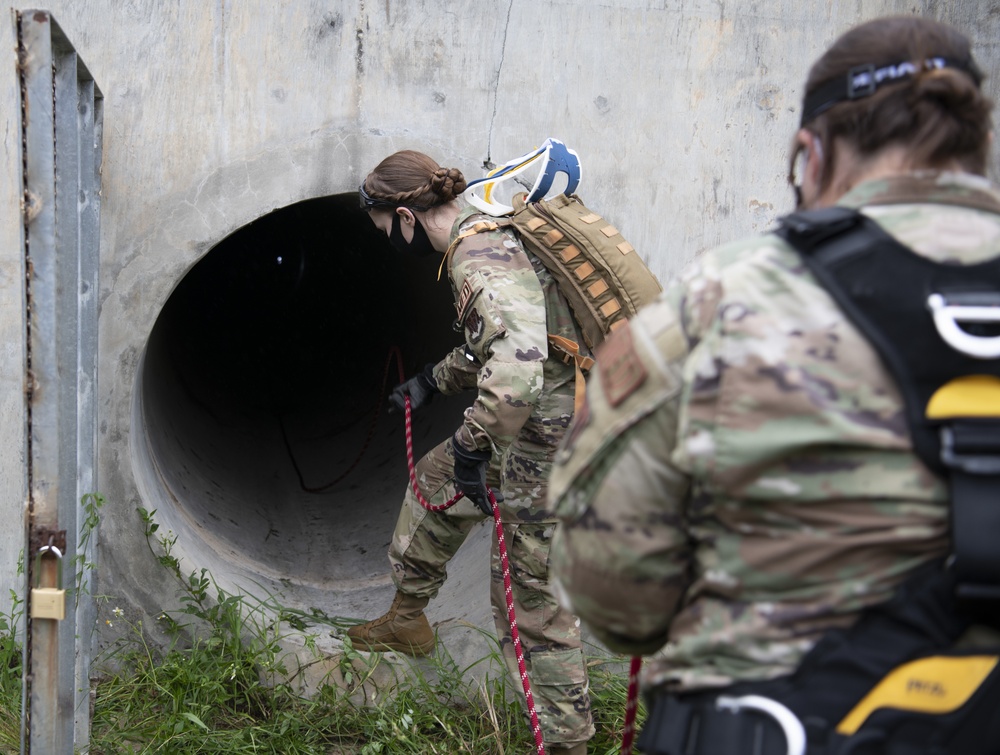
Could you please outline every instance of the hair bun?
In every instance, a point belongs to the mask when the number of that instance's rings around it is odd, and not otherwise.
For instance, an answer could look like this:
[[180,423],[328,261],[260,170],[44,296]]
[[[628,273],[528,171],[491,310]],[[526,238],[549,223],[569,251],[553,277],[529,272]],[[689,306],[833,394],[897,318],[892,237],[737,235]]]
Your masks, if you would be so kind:
[[438,168],[435,172],[431,180],[431,187],[435,194],[441,197],[443,201],[449,201],[460,195],[467,187],[467,183],[461,171],[457,169]]
[[971,75],[955,69],[943,68],[944,69],[927,70],[920,72],[914,79],[911,87],[910,100],[911,105],[915,105],[921,100],[937,102],[946,109],[952,111],[955,115],[962,116],[965,109],[974,106],[981,96],[979,89]]

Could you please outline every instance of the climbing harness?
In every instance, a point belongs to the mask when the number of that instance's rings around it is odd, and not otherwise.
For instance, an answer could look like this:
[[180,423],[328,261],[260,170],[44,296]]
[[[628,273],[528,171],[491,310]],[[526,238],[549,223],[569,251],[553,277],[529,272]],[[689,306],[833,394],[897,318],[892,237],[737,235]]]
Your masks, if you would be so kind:
[[[1000,739],[1000,723],[995,714],[1000,685],[996,650],[963,650],[954,646],[975,621],[957,607],[954,574],[941,560],[927,564],[907,580],[890,600],[866,610],[851,627],[826,631],[793,674],[767,681],[739,682],[725,689],[685,693],[654,692],[639,744],[645,755],[705,754],[754,752],[763,755],[784,755],[795,751],[827,755],[868,754],[893,755],[996,755],[995,745]],[[778,704],[748,705],[748,696]],[[806,730],[805,750],[798,749],[802,743],[801,730]],[[737,710],[727,700],[743,699]]]

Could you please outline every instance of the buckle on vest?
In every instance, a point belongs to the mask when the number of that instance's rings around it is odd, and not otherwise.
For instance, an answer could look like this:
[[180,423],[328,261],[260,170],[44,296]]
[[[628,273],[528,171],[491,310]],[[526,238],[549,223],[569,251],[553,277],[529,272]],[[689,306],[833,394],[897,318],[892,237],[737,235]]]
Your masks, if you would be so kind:
[[981,324],[1000,324],[1000,294],[994,291],[951,294],[932,293],[928,296],[927,305],[932,314],[935,326],[940,336],[950,347],[963,354],[981,360],[992,360],[1000,357],[1000,336],[977,335],[966,330],[959,323]]
[[991,449],[980,443],[976,443],[974,438],[966,438],[961,434],[956,433],[956,428],[948,425],[940,427],[941,459],[948,468],[960,470],[968,474],[979,475],[995,475],[1000,474],[1000,447],[995,446]]

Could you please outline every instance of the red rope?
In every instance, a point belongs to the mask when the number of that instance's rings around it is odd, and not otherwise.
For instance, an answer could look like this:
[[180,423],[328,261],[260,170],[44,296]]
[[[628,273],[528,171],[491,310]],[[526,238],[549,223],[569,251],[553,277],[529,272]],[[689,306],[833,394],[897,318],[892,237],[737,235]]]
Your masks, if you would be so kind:
[[[530,718],[532,732],[535,742],[537,755],[546,755],[542,733],[528,676],[525,659],[516,621],[508,556],[504,537],[501,513],[492,489],[487,489],[494,520],[503,577],[508,619],[523,689]],[[406,453],[411,485],[414,493],[421,506],[432,512],[440,512],[452,506],[464,496],[460,492],[443,504],[431,505],[421,493],[417,479],[413,454],[412,434],[411,403],[410,396],[405,396],[405,406]],[[402,368],[400,359],[400,381],[402,382]],[[396,350],[397,358],[400,353]]]
[[405,425],[406,453],[410,479],[412,489],[418,501],[422,507],[431,512],[439,512],[448,509],[460,500],[464,495],[460,492],[443,504],[433,505],[425,499],[420,490],[416,475],[412,437],[411,400],[408,394],[405,398]]
[[635,730],[635,722],[638,706],[639,674],[642,660],[640,656],[633,656],[630,663],[627,696],[621,751],[621,755],[631,755]]
[[[532,733],[535,741],[537,755],[545,755],[543,738],[531,689],[516,621],[509,564],[500,510],[492,489],[487,489],[493,514],[503,577],[508,618],[520,675],[531,722]],[[635,721],[638,707],[640,656],[631,657],[622,744],[620,755],[631,755],[635,730]],[[427,501],[420,490],[416,475],[412,436],[412,414],[410,396],[405,396],[405,433],[407,461],[412,490],[421,506],[431,512],[439,512],[448,509],[465,495],[460,492],[443,504],[433,505]],[[399,370],[399,382],[403,383],[404,377],[401,354],[397,347],[392,347],[390,358],[395,355]]]
[[545,755],[545,751],[542,734],[529,681],[515,616],[509,565],[503,532],[501,514],[492,490],[488,490],[489,497],[492,507],[502,569],[508,617],[520,675],[530,716],[532,730],[538,755]]
[[[531,722],[532,733],[535,741],[537,755],[545,755],[544,741],[530,684],[516,621],[508,556],[503,531],[501,513],[493,491],[487,489],[493,514],[503,577],[508,618],[520,675]],[[622,745],[619,755],[631,755],[634,737],[639,695],[639,674],[641,666],[641,656],[633,656],[630,663]],[[422,495],[417,479],[413,452],[411,399],[405,396],[405,432],[407,461],[412,490],[421,506],[431,512],[444,511],[457,503],[465,495],[460,492],[443,504],[433,505]],[[404,377],[401,355],[397,347],[393,347],[390,356],[395,355],[399,369],[399,381],[403,383]]]

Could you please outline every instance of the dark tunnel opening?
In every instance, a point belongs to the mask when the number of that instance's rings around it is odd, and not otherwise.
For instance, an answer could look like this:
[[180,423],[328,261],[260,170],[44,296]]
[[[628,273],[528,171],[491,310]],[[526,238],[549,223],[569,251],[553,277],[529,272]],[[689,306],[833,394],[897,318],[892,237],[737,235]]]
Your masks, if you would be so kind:
[[[460,338],[451,328],[454,312],[448,281],[436,279],[440,257],[416,259],[398,254],[372,225],[353,194],[313,199],[279,209],[236,231],[213,248],[182,279],[159,314],[147,345],[139,386],[144,440],[158,484],[174,509],[171,516],[202,540],[195,550],[284,583],[320,585],[386,577],[386,550],[407,479],[402,415],[387,413],[386,394],[398,381],[398,366],[389,356],[398,347],[407,377],[444,355]],[[414,417],[414,443],[418,454],[452,432],[471,396],[440,399]]]

